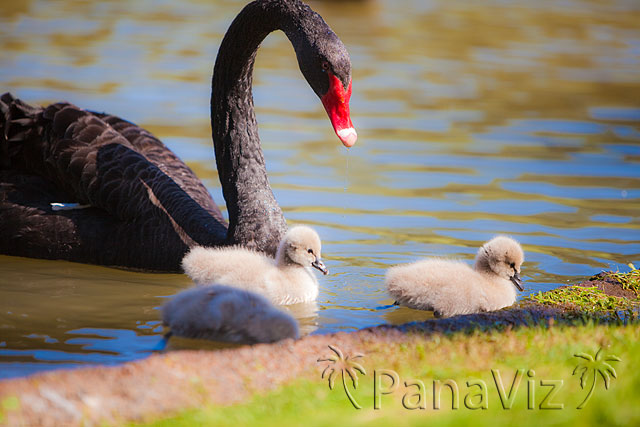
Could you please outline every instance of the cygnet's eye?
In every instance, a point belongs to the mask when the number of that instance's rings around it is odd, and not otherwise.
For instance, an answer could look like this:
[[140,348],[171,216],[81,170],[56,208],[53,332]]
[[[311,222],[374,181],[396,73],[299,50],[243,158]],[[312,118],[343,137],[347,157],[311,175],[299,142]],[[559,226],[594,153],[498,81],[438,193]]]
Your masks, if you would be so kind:
[[312,249],[308,249],[308,253],[313,254],[314,253]]
[[510,265],[511,268],[515,270],[515,263],[512,262]]

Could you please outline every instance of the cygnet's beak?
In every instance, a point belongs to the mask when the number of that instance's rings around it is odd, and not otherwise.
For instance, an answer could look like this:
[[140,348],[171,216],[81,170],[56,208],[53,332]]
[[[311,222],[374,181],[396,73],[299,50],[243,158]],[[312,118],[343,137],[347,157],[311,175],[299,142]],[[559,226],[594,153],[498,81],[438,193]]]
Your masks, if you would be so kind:
[[322,272],[325,276],[326,275],[328,274],[328,270],[320,258],[316,258],[316,259],[311,265],[315,268]]
[[520,277],[518,272],[514,272],[516,273],[514,275],[510,277],[511,282],[517,287],[519,291],[524,291],[524,289],[522,285],[522,281]]

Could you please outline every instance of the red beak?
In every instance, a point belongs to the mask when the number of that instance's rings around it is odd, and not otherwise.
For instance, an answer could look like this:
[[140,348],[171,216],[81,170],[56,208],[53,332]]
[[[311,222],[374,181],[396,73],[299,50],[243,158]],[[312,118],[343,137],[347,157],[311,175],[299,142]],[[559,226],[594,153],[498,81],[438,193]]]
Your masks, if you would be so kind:
[[350,119],[349,104],[352,89],[350,80],[347,90],[345,91],[341,81],[329,71],[327,71],[330,83],[329,89],[325,95],[321,97],[321,101],[324,106],[334,129],[337,135],[342,142],[344,146],[348,148],[354,145],[357,139],[357,134]]

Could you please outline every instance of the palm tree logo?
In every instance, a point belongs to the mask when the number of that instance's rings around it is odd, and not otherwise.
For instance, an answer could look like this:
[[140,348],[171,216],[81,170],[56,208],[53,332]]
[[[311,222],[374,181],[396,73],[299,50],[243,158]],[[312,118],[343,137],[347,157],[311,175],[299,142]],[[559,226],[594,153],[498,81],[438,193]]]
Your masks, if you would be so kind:
[[341,377],[343,388],[349,400],[356,409],[362,409],[351,394],[347,386],[346,375],[350,377],[352,381],[354,390],[358,387],[358,376],[357,371],[366,376],[366,372],[363,366],[354,360],[365,356],[361,354],[356,354],[352,357],[348,356],[345,357],[340,349],[331,345],[327,346],[336,354],[324,359],[318,359],[317,362],[330,362],[323,371],[321,378],[328,374],[328,379],[329,387],[332,391],[335,384],[335,380],[339,372]]
[[611,378],[617,378],[616,370],[607,362],[618,362],[622,360],[614,355],[609,355],[605,357],[601,357],[602,351],[602,347],[596,353],[595,357],[587,353],[582,353],[574,354],[574,356],[586,360],[578,363],[574,370],[572,376],[581,371],[580,380],[580,385],[583,390],[588,380],[592,376],[591,387],[587,395],[583,402],[576,409],[582,409],[586,404],[592,395],[596,385],[598,373],[604,379],[605,389],[608,390]]

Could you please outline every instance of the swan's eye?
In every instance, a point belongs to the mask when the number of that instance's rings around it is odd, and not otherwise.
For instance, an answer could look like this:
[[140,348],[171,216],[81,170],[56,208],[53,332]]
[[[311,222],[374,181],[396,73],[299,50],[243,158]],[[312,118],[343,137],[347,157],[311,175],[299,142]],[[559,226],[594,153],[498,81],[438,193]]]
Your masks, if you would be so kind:
[[321,65],[322,67],[323,72],[325,72],[330,69],[329,64],[327,61],[323,61]]

